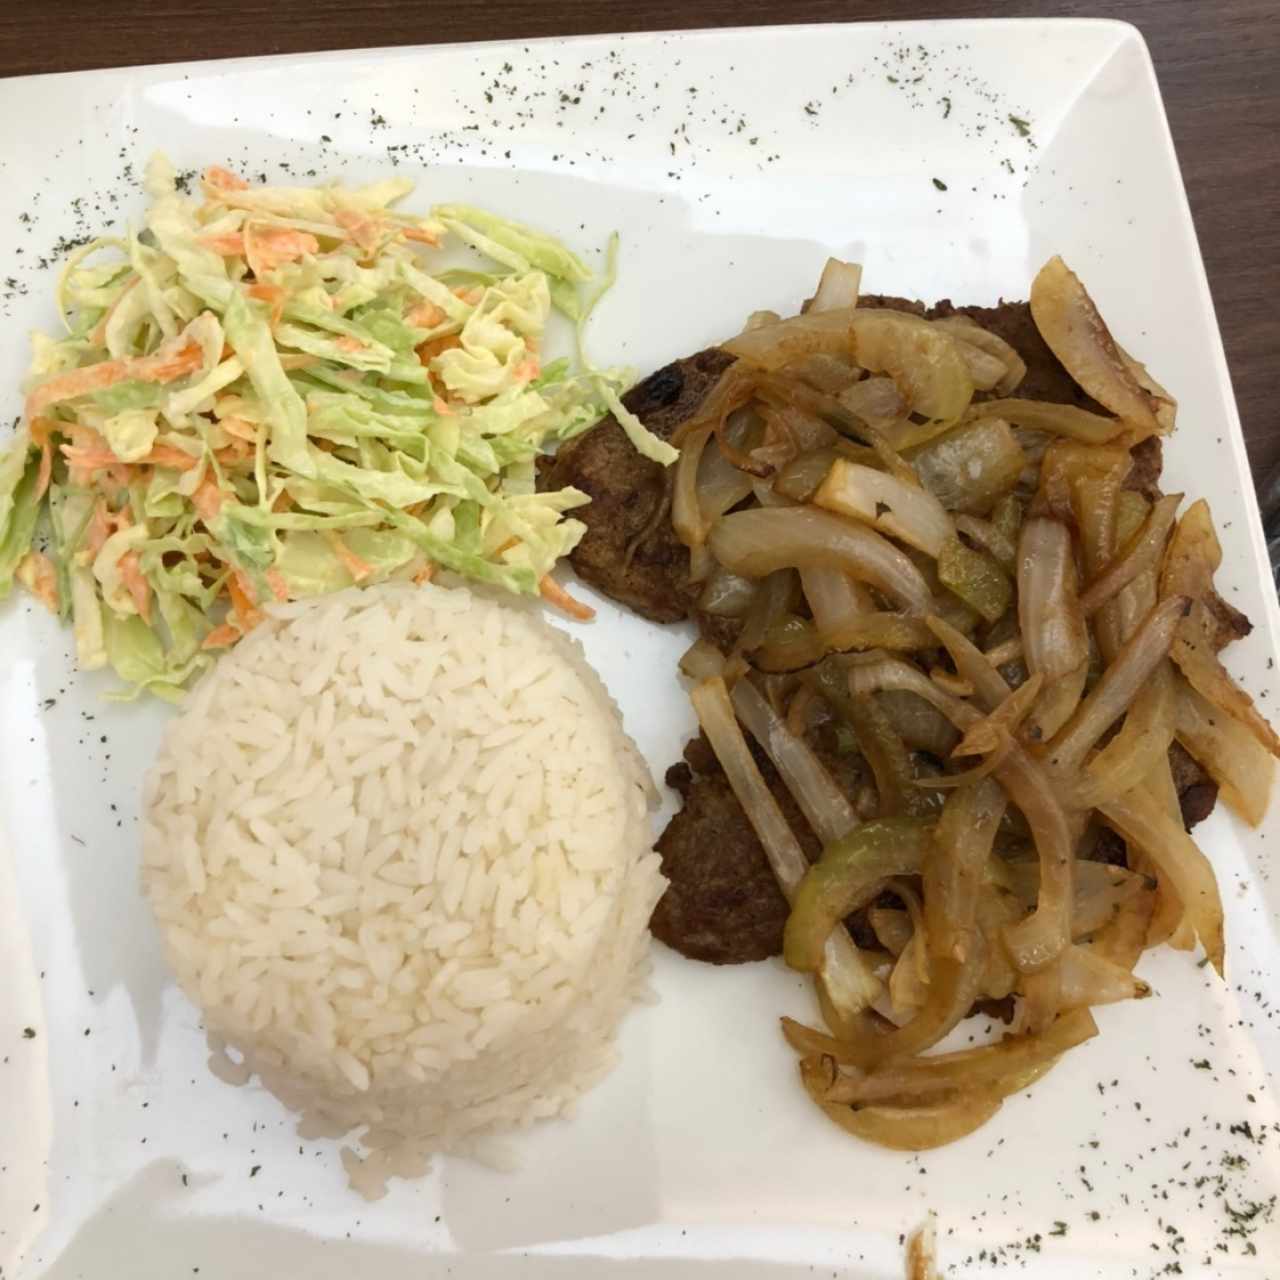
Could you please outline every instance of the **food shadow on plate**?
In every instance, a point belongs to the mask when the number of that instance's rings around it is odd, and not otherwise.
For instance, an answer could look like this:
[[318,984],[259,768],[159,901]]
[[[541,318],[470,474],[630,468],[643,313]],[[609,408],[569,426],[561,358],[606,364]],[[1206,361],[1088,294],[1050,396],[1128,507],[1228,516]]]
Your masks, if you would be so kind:
[[441,1185],[441,1214],[458,1248],[488,1252],[604,1236],[642,1228],[661,1217],[660,1161],[653,1108],[652,1020],[656,1010],[641,1005],[629,1013],[620,1032],[620,1062],[610,1075],[579,1101],[570,1117],[538,1124],[510,1139],[521,1163],[513,1173],[495,1171],[468,1160],[446,1159]]
[[[309,1280],[348,1280],[356,1273],[377,1275],[380,1280],[420,1280],[425,1275],[448,1274],[461,1269],[494,1280],[509,1276],[527,1280],[595,1280],[600,1276],[652,1275],[654,1257],[619,1258],[588,1254],[562,1255],[496,1251],[492,1230],[484,1247],[454,1238],[452,1245],[425,1247],[424,1236],[441,1231],[426,1217],[418,1235],[396,1244],[371,1238],[377,1213],[366,1215],[364,1228],[344,1238],[330,1238],[258,1217],[201,1214],[185,1208],[205,1184],[193,1174],[183,1186],[181,1166],[165,1159],[145,1166],[80,1227],[56,1258],[45,1260],[38,1245],[27,1259],[22,1274],[43,1280],[70,1280],[102,1274],[102,1259],[127,1256],[129,1280],[172,1280],[173,1276],[198,1274],[202,1280],[246,1280],[250,1277],[305,1274]],[[778,1263],[743,1259],[667,1258],[665,1274],[696,1274],[699,1280],[749,1280],[753,1275],[777,1280],[812,1274],[808,1265],[780,1268]],[[482,1207],[492,1228],[499,1226],[506,1208],[489,1200]]]
[[[71,1001],[88,997],[101,1009],[118,986],[129,995],[135,1027],[114,1029],[137,1039],[138,1066],[145,1069],[155,1062],[161,1031],[163,990],[171,980],[155,926],[140,889],[140,833],[137,818],[142,780],[171,711],[159,704],[112,705],[101,696],[119,682],[98,674],[68,677],[66,656],[56,643],[47,645],[37,668],[36,698],[57,696],[57,704],[41,714],[47,746],[45,754],[49,807],[43,833],[21,847],[17,858],[41,858],[60,867],[61,876],[41,876],[38,892],[60,898],[29,903],[30,918],[68,929],[79,968],[80,991],[65,968],[49,975],[68,985],[60,991],[45,989],[46,1005],[71,1018]],[[37,940],[37,950],[64,959],[63,943]]]

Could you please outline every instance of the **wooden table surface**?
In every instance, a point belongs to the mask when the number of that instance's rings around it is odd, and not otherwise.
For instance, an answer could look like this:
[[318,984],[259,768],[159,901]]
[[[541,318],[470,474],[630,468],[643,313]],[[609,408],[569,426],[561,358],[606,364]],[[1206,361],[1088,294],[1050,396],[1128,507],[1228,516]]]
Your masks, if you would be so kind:
[[1128,20],[1141,28],[1152,51],[1195,218],[1255,474],[1266,507],[1280,504],[1280,222],[1280,4],[1275,0],[1080,0],[1064,3],[963,2],[867,3],[851,0],[494,0],[448,4],[403,0],[53,0],[12,0],[0,7],[0,76],[117,65],[353,47],[724,25],[933,17],[1106,16]]

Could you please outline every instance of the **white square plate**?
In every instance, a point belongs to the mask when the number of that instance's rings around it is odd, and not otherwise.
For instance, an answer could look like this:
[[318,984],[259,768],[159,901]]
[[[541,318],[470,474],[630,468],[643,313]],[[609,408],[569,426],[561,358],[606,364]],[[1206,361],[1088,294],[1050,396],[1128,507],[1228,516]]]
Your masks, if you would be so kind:
[[[169,980],[136,885],[137,786],[168,710],[102,702],[105,679],[74,676],[66,636],[37,608],[15,598],[0,620],[0,1234],[0,1269],[26,1277],[218,1278],[274,1275],[416,1277],[891,1277],[902,1274],[900,1235],[937,1210],[942,1259],[951,1277],[984,1277],[1018,1265],[1039,1277],[1276,1276],[1280,1257],[1280,1124],[1272,1082],[1280,1056],[1275,980],[1280,899],[1267,862],[1280,817],[1252,833],[1219,810],[1199,833],[1217,868],[1228,908],[1229,983],[1166,950],[1143,965],[1158,998],[1098,1014],[1103,1033],[969,1140],[919,1159],[862,1146],[828,1125],[803,1097],[775,1016],[808,1010],[806,989],[777,962],[722,970],[658,955],[659,1005],[628,1017],[621,1066],[568,1121],[541,1127],[526,1140],[523,1171],[503,1175],[449,1158],[372,1206],[347,1191],[334,1144],[299,1143],[283,1110],[259,1089],[230,1090],[208,1075],[198,1017]],[[217,161],[250,174],[370,178],[395,165],[419,179],[418,199],[484,203],[593,247],[620,230],[623,269],[591,336],[594,351],[647,370],[733,332],[752,308],[794,309],[829,252],[865,262],[868,290],[979,303],[1024,296],[1036,267],[1058,251],[1083,275],[1115,330],[1181,400],[1180,431],[1168,453],[1167,486],[1209,497],[1223,534],[1225,591],[1258,625],[1231,658],[1248,687],[1265,698],[1280,630],[1243,444],[1205,278],[1147,50],[1132,27],[1104,22],[1031,21],[776,29],[334,54],[57,76],[0,82],[0,117],[11,122],[0,166],[2,388],[14,416],[27,327],[52,327],[57,245],[139,214],[141,166],[161,146],[182,170]],[[599,620],[579,632],[657,774],[677,758],[692,721],[673,668],[685,634],[650,626],[597,599]]]

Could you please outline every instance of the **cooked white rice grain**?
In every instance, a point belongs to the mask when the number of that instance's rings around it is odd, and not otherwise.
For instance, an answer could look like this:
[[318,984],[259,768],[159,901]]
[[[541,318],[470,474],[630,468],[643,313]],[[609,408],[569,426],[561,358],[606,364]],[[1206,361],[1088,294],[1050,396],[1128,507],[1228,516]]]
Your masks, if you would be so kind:
[[171,727],[146,785],[143,880],[177,978],[205,1015],[215,1074],[238,1085],[255,1074],[300,1116],[301,1134],[338,1136],[357,1130],[366,1154],[344,1151],[343,1163],[358,1190],[377,1197],[389,1176],[417,1176],[435,1150],[490,1156],[501,1150],[490,1135],[562,1113],[612,1066],[615,1029],[630,1003],[647,995],[648,917],[663,887],[648,823],[653,785],[605,690],[573,642],[543,621],[535,607],[458,588],[389,584],[279,608],[202,680]]

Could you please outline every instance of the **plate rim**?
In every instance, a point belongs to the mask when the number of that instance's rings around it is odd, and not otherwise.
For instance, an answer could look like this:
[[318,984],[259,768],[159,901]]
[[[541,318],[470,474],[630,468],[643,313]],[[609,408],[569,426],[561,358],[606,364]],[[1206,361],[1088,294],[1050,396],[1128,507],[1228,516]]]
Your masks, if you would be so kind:
[[[511,48],[573,48],[610,41],[635,46],[664,37],[682,43],[746,34],[755,39],[781,35],[802,37],[850,29],[879,34],[934,32],[941,34],[1003,30],[1063,29],[1111,31],[1117,36],[1108,58],[1135,40],[1143,68],[1142,98],[1158,107],[1157,141],[1162,131],[1169,172],[1177,188],[1172,204],[1178,229],[1189,234],[1195,262],[1190,264],[1198,290],[1196,297],[1212,332],[1207,367],[1219,375],[1213,391],[1225,394],[1222,424],[1232,439],[1232,463],[1238,480],[1243,469],[1241,516],[1247,517],[1253,553],[1263,564],[1267,563],[1255,490],[1244,449],[1244,435],[1200,244],[1150,50],[1139,28],[1127,21],[1107,18],[1023,17],[990,19],[919,19],[907,21],[787,24],[617,33],[592,33],[564,38],[547,37],[325,50],[46,73],[12,78],[17,90],[0,89],[19,97],[30,80],[44,90],[51,79],[61,84],[74,77],[76,94],[101,92],[98,86],[118,86],[122,95],[143,92],[148,84],[190,76],[213,80],[224,74],[270,73],[299,65],[376,63],[388,59],[408,62],[427,54],[446,57]],[[1265,621],[1258,619],[1271,653],[1280,655],[1280,609],[1271,593],[1263,590]],[[677,1270],[683,1260],[673,1259],[666,1264]]]
[[134,74],[206,70],[244,70],[347,57],[408,58],[425,54],[490,49],[506,46],[525,48],[551,46],[562,47],[594,41],[637,43],[657,39],[688,41],[747,35],[776,37],[858,29],[883,32],[974,28],[984,30],[1030,28],[1114,31],[1124,39],[1136,39],[1150,63],[1150,49],[1139,26],[1121,18],[1060,15],[1014,15],[987,18],[967,17],[749,24],[574,33],[566,36],[501,37],[485,40],[362,46],[162,62],[151,62],[64,71],[36,72],[0,80],[0,92],[10,85],[74,78],[116,77]]

